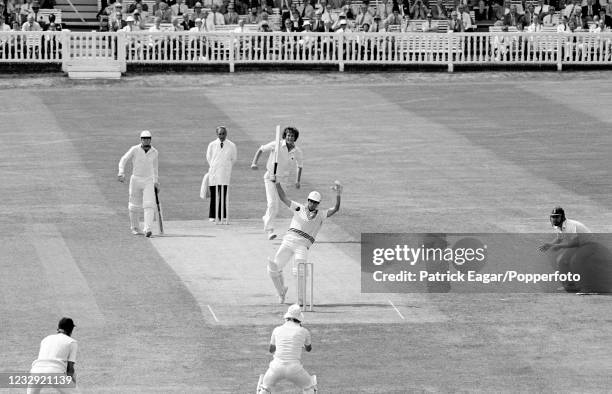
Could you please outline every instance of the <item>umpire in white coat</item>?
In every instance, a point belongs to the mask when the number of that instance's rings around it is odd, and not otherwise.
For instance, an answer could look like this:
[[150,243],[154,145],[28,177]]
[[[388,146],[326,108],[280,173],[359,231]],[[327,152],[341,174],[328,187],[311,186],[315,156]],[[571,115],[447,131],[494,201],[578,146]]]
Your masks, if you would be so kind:
[[[232,168],[237,159],[237,149],[235,144],[227,139],[228,132],[226,126],[218,126],[216,129],[217,138],[208,145],[206,159],[209,165],[208,180],[210,195],[209,220],[215,221],[217,209],[221,220],[227,223],[227,199],[228,187],[230,183]],[[224,201],[221,205],[221,197]],[[218,201],[216,197],[220,197]],[[218,203],[218,208],[215,207]]]

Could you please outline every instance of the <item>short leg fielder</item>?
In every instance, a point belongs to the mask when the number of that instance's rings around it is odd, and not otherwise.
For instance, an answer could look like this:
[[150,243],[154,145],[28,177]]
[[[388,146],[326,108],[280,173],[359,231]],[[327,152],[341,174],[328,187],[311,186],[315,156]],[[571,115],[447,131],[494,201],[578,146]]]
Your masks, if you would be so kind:
[[265,374],[260,376],[257,388],[257,393],[262,394],[271,393],[271,389],[281,380],[288,380],[301,389],[306,393],[314,393],[317,391],[316,384],[316,376],[310,376],[301,363],[302,349],[309,353],[312,349],[311,334],[302,324],[304,320],[304,316],[299,305],[294,304],[290,306],[284,316],[285,323],[274,328],[271,335],[269,351],[274,356]]

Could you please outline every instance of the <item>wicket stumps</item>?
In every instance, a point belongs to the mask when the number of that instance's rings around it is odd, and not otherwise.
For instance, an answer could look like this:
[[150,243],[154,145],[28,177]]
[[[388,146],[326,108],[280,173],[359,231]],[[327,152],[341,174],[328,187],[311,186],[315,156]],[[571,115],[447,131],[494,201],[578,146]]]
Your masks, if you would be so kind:
[[214,187],[216,192],[215,209],[215,224],[229,224],[228,217],[228,206],[227,208],[229,197],[229,185],[218,185]]
[[313,263],[304,262],[300,262],[297,267],[298,274],[297,277],[297,286],[298,304],[302,306],[305,311],[308,307],[308,311],[313,311],[313,305],[314,273],[314,268]]

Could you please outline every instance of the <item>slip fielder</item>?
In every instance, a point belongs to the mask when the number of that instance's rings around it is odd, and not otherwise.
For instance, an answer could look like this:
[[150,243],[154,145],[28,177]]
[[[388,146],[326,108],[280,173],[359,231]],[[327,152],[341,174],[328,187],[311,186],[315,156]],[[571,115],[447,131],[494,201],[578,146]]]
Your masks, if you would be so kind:
[[[58,323],[57,334],[50,335],[41,340],[38,358],[32,363],[31,374],[61,374],[70,377],[75,384],[76,382],[74,364],[75,366],[78,345],[77,341],[71,337],[75,325],[72,319],[64,316]],[[59,393],[79,393],[78,388],[59,385],[54,387]],[[42,387],[33,386],[27,388],[27,394],[37,394],[41,392]]]
[[139,213],[141,209],[144,210],[144,235],[149,238],[152,234],[152,225],[154,220],[156,199],[155,198],[155,189],[159,189],[158,168],[158,151],[151,144],[152,135],[149,130],[145,130],[140,134],[141,144],[132,146],[124,156],[120,159],[118,167],[118,180],[123,183],[125,180],[125,165],[130,160],[132,164],[132,175],[130,179],[129,190],[129,205],[128,205],[131,229],[134,235],[141,234],[139,219]]
[[[342,186],[337,180],[332,188],[336,193],[336,202],[334,207],[321,212],[318,208],[321,200],[321,194],[315,190],[309,193],[307,200],[307,204],[303,205],[288,199],[280,183],[272,177],[272,181],[275,185],[279,199],[294,213],[288,230],[273,260],[268,261],[268,272],[277,291],[280,304],[284,303],[288,287],[284,286],[283,267],[294,257],[296,266],[307,261],[308,250],[314,243],[317,235],[325,219],[335,214],[340,209]],[[303,304],[305,300],[298,301]]]

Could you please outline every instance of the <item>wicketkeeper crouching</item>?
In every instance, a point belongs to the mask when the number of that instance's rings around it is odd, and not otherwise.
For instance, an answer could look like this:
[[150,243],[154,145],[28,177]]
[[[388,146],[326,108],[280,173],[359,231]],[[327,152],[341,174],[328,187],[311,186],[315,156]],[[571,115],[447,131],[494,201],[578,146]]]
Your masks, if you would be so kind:
[[257,390],[257,394],[265,394],[270,393],[275,384],[286,379],[302,389],[304,393],[317,393],[317,384],[316,375],[310,375],[303,367],[301,360],[302,348],[309,352],[312,350],[311,335],[309,331],[300,324],[304,321],[304,316],[299,305],[293,304],[288,309],[284,316],[285,322],[284,324],[275,328],[272,333],[270,343],[269,350],[274,356],[265,375],[260,375]]

